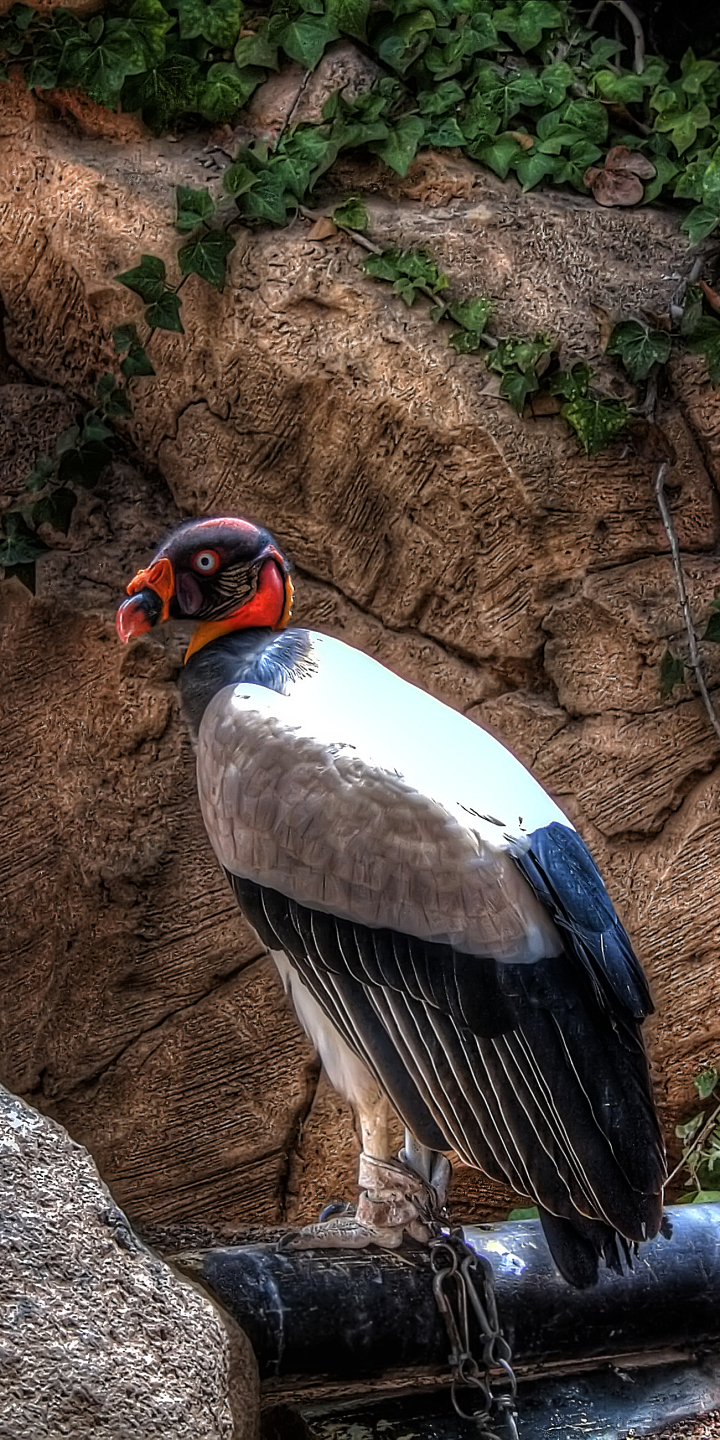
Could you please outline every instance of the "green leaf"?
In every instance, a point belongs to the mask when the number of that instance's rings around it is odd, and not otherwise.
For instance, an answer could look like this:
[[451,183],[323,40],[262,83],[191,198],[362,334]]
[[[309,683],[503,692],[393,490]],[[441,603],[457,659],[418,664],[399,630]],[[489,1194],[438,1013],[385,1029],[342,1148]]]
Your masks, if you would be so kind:
[[227,257],[235,246],[235,239],[225,231],[213,231],[183,246],[177,255],[182,275],[197,274],[217,289],[222,289],[226,276]]
[[61,486],[35,503],[32,513],[35,524],[49,523],[53,528],[67,534],[72,514],[78,499],[73,491],[66,486]]
[[175,24],[174,17],[170,16],[160,0],[133,0],[129,7],[128,14],[136,29],[142,37],[146,49],[147,65],[154,66],[160,64],[166,57],[166,34]]
[[265,28],[261,28],[257,33],[243,36],[238,41],[235,47],[233,57],[236,64],[240,70],[248,66],[253,68],[278,69],[277,45],[272,44],[268,41]]
[[521,415],[529,395],[536,392],[539,388],[539,381],[537,375],[531,371],[526,373],[512,369],[503,374],[500,385],[500,396],[509,401],[515,410]]
[[642,103],[644,95],[644,86],[642,77],[627,73],[619,75],[613,71],[603,70],[595,73],[592,79],[592,85],[598,95],[607,102],[626,105]]
[[376,43],[376,52],[380,61],[404,75],[411,65],[419,58],[430,42],[431,35],[436,27],[436,20],[430,8],[423,8],[405,16],[392,26],[381,32]]
[[[89,411],[83,420],[82,435],[82,442],[102,443],[113,440],[114,432],[95,411]],[[99,398],[104,402],[113,394],[117,387],[115,378],[111,373],[99,380],[96,388]],[[68,434],[67,438],[73,437],[72,442],[65,445],[64,450],[74,448],[80,433],[75,426]],[[57,452],[61,454],[58,442]]]
[[720,154],[706,165],[701,179],[703,203],[711,209],[715,209],[720,218]]
[[563,121],[565,125],[576,127],[586,139],[595,144],[603,145],[607,138],[609,125],[607,108],[596,101],[579,99],[571,100],[563,109]]
[[547,380],[547,388],[551,393],[562,397],[569,401],[586,397],[589,392],[590,382],[593,372],[590,366],[583,362],[578,362],[568,371],[559,370]]
[[466,330],[479,336],[485,329],[494,309],[494,302],[487,297],[477,296],[465,302],[458,302],[448,307],[448,315]]
[[525,153],[517,139],[511,134],[507,133],[500,135],[490,143],[473,148],[471,152],[473,156],[491,169],[502,179],[506,178],[511,168]]
[[200,114],[206,119],[219,123],[229,123],[246,104],[257,88],[266,78],[266,70],[248,66],[240,70],[235,64],[227,62],[217,62],[209,68],[203,81],[198,88],[197,105]]
[[670,333],[664,330],[655,329],[636,321],[627,321],[620,324],[614,328],[607,349],[607,354],[618,356],[631,379],[636,383],[648,376],[654,365],[665,364],[670,355],[672,343]]
[[417,98],[420,114],[427,116],[443,115],[464,101],[465,93],[464,88],[454,80],[448,80],[438,85],[431,90],[421,91]]
[[231,196],[236,197],[244,194],[257,183],[258,174],[242,161],[236,161],[225,173],[223,180],[223,187]]
[[560,28],[562,24],[562,13],[558,6],[546,0],[516,0],[503,9],[494,11],[493,19],[497,29],[508,33],[523,53],[539,45],[543,37],[543,30]]
[[424,137],[424,147],[445,148],[464,147],[464,136],[455,117],[446,117],[437,122],[426,122],[427,126]]
[[682,223],[681,228],[689,237],[692,244],[696,244],[714,232],[720,223],[720,210],[712,209],[705,206],[699,206],[691,210]]
[[262,221],[267,221],[280,227],[286,223],[288,209],[294,206],[293,198],[287,193],[283,177],[270,171],[265,171],[258,174],[254,186],[235,196],[239,211],[246,219]]
[[402,256],[400,251],[388,250],[379,255],[369,255],[362,260],[361,267],[371,278],[392,282],[400,277]]
[[557,163],[553,156],[537,152],[530,151],[523,154],[517,160],[514,167],[516,173],[525,191],[532,189],[546,176],[555,174]]
[[372,144],[369,148],[400,176],[405,176],[414,158],[424,134],[425,126],[424,121],[418,116],[404,115],[396,122],[387,139]]
[[350,196],[347,200],[337,207],[332,213],[332,218],[335,224],[359,233],[363,233],[369,228],[370,220],[369,214],[363,201],[355,196]]
[[27,476],[25,480],[25,488],[31,491],[40,490],[46,485],[55,470],[55,460],[48,455],[41,455],[37,460],[33,469]]
[[591,395],[579,397],[566,403],[561,409],[561,415],[577,435],[587,454],[593,454],[606,447],[626,427],[629,417],[627,408],[622,402]]
[[693,1083],[701,1099],[706,1100],[710,1098],[717,1085],[720,1083],[720,1071],[713,1067],[709,1067],[694,1078]]
[[178,13],[180,35],[182,39],[193,39],[201,36],[212,45],[225,49],[232,46],[237,39],[240,28],[242,5],[239,0],[174,0],[173,6]]
[[130,345],[128,353],[121,363],[120,367],[123,374],[127,379],[155,375],[155,370],[143,347],[139,343]]
[[685,667],[683,661],[669,650],[665,650],[660,663],[660,681],[659,686],[661,697],[664,699],[669,697],[676,686],[684,682],[685,676]]
[[9,510],[4,513],[2,521],[3,538],[0,544],[0,565],[6,568],[28,565],[33,566],[38,557],[47,552],[48,547],[28,525],[20,511]]
[[180,333],[185,333],[180,317],[181,300],[179,296],[170,290],[166,290],[158,301],[147,307],[145,314],[145,319],[148,326]]
[[173,53],[156,66],[136,76],[129,76],[124,84],[121,97],[124,110],[131,112],[140,110],[145,121],[152,130],[158,133],[168,129],[179,115],[193,112],[197,106],[198,88],[201,73],[198,61],[188,55]]
[[139,295],[142,300],[147,303],[155,302],[159,300],[165,289],[166,268],[164,262],[158,257],[151,255],[142,255],[139,266],[117,275],[116,280]]
[[684,342],[690,351],[703,354],[707,362],[710,380],[715,384],[720,383],[720,321],[708,316],[704,316],[700,319],[691,335],[686,337]]
[[509,1211],[508,1218],[509,1221],[518,1221],[539,1219],[539,1211],[537,1207],[518,1207]]
[[129,349],[131,345],[138,342],[137,330],[135,324],[127,322],[114,328],[112,332],[112,336],[114,347],[117,353],[123,353]]
[[533,339],[507,337],[500,340],[497,346],[488,356],[486,362],[488,368],[501,374],[514,368],[526,375],[536,371],[541,363],[551,353],[554,343],[550,337],[540,333]]
[[273,36],[284,50],[287,55],[305,68],[312,70],[317,66],[328,44],[340,37],[336,25],[323,17],[307,14],[296,19],[285,22],[277,32],[273,32]]
[[367,20],[370,10],[370,0],[326,0],[325,7],[325,13],[328,19],[337,29],[339,33],[349,35],[365,43],[366,37]]
[[201,223],[207,220],[214,214],[215,204],[207,188],[198,190],[186,186],[178,185],[175,192],[176,200],[176,214],[175,227],[181,232],[192,231]]
[[480,332],[468,330],[459,330],[451,334],[448,339],[449,345],[456,350],[457,353],[464,354],[475,353],[484,348]]
[[675,1135],[683,1141],[688,1141],[696,1134],[703,1124],[705,1117],[702,1111],[687,1121],[675,1127]]
[[[9,579],[13,577],[17,577],[33,596],[36,592],[36,566],[34,561],[29,563],[5,564],[4,569],[5,578]],[[0,565],[2,561],[0,558]]]

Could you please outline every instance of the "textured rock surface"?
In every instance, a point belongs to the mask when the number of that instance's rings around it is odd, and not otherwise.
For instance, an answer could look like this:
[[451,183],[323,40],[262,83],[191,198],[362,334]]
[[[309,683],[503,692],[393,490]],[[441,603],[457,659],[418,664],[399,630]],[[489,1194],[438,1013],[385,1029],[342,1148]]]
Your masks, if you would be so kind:
[[253,1440],[258,1430],[259,1399],[256,1361],[246,1337],[206,1296],[140,1243],[100,1179],[90,1156],[59,1127],[0,1086],[0,1431],[7,1440],[85,1440],[97,1435],[122,1440]]
[[[332,1195],[352,1195],[357,1146],[348,1110],[323,1084],[257,943],[237,920],[202,833],[195,805],[191,755],[179,726],[172,682],[181,648],[153,637],[122,654],[112,632],[112,608],[122,585],[177,515],[226,509],[254,513],[275,530],[299,567],[297,618],[344,636],[502,735],[555,793],[591,844],[651,977],[659,1012],[648,1029],[667,1131],[693,1105],[692,1075],[720,1056],[718,745],[689,687],[662,701],[657,666],[667,645],[684,646],[666,538],[654,507],[651,463],[617,446],[588,461],[556,418],[517,419],[478,360],[455,355],[421,303],[411,311],[357,270],[361,253],[342,236],[317,242],[301,219],[286,232],[240,232],[222,296],[190,277],[183,290],[186,336],[153,336],[157,380],[140,382],[130,431],[148,477],[121,465],[81,507],[68,538],[42,567],[36,601],[9,584],[3,601],[5,689],[14,699],[3,724],[15,763],[5,769],[11,943],[0,977],[3,1079],[64,1122],[90,1148],[120,1201],[145,1222],[201,1218],[253,1223],[308,1218]],[[112,277],[150,251],[173,263],[171,184],[205,185],[227,161],[215,142],[102,142],[71,135],[34,100],[0,87],[0,282],[10,363],[6,429],[11,487],[70,397],[91,401],[95,379],[113,363],[110,328],[139,309]],[[403,183],[375,166],[345,166],[336,183],[370,191],[373,241],[430,247],[459,290],[494,295],[499,333],[557,333],[566,360],[589,358],[611,390],[623,384],[600,354],[593,303],[617,316],[664,309],[690,261],[675,218],[652,210],[613,212],[570,196],[524,195],[457,158],[426,155]],[[694,611],[701,618],[718,582],[720,403],[694,360],[676,364],[661,418],[678,454],[669,485]],[[453,1191],[459,1213],[506,1212],[511,1197],[460,1170]],[[717,699],[720,659],[709,645],[704,658]]]

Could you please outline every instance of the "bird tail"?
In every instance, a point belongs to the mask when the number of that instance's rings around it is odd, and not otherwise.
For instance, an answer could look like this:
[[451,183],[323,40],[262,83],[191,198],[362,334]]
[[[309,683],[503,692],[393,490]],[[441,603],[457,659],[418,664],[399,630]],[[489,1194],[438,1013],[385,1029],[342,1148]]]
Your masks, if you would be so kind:
[[[571,1219],[557,1216],[539,1206],[540,1220],[553,1260],[565,1280],[576,1288],[585,1288],[598,1282],[600,1261],[603,1260],[608,1269],[620,1274],[633,1269],[633,1259],[637,1251],[637,1242],[629,1240],[608,1224],[579,1215]],[[669,1240],[672,1231],[668,1218],[662,1215],[658,1229]]]

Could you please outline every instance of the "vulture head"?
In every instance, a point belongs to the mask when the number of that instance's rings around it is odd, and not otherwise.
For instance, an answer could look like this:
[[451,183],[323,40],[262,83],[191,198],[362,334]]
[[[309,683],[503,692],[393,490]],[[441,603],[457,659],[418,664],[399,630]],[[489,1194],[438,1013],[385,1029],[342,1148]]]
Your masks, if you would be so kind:
[[226,518],[191,520],[176,530],[156,553],[148,567],[139,571],[127,587],[128,597],[117,610],[116,623],[118,635],[124,644],[168,619],[190,619],[200,622],[187,652],[188,657],[212,639],[240,628],[263,627],[281,631],[290,619],[293,594],[289,563],[269,533],[245,519]]

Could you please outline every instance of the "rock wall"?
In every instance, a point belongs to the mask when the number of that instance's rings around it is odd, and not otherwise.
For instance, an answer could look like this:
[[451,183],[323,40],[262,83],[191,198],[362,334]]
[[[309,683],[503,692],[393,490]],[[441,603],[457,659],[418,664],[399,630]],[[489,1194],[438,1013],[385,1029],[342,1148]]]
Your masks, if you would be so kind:
[[[297,619],[340,634],[501,735],[552,790],[591,845],[651,978],[658,1013],[647,1027],[667,1134],[693,1104],[692,1075],[720,1057],[719,746],[690,687],[661,700],[657,667],[665,647],[685,644],[667,544],[652,495],[652,464],[619,445],[587,460],[555,416],[518,419],[479,360],[456,356],[422,302],[411,310],[357,269],[361,252],[341,235],[317,241],[301,217],[287,231],[240,232],[221,296],[191,277],[183,289],[186,336],[155,334],[151,347],[158,379],[140,382],[128,435],[137,463],[117,463],[40,567],[37,598],[8,581],[2,595],[5,864],[10,877],[0,987],[0,1078],[87,1144],[120,1203],[144,1223],[199,1219],[251,1224],[311,1218],[328,1197],[353,1194],[357,1145],[348,1108],[326,1087],[258,943],[237,917],[206,842],[195,804],[192,758],[178,718],[173,681],[182,654],[181,639],[151,636],[124,653],[114,639],[113,610],[126,581],[178,516],[227,510],[254,514],[274,530],[297,564]],[[0,86],[0,278],[5,340],[0,438],[6,496],[16,494],[26,471],[112,363],[111,328],[140,307],[112,278],[152,251],[173,267],[172,185],[212,183],[227,162],[228,136],[152,142],[123,122],[116,135],[90,137],[22,91]],[[420,158],[405,182],[370,164],[336,168],[333,185],[370,193],[371,237],[377,244],[427,245],[462,294],[492,294],[499,333],[557,333],[565,360],[589,359],[617,394],[623,385],[601,355],[594,305],[617,317],[665,309],[692,260],[675,215],[650,209],[611,211],[569,195],[527,194],[448,154]],[[678,455],[668,485],[695,615],[701,617],[718,583],[720,404],[696,360],[675,363],[661,419]],[[456,1214],[506,1213],[512,1195],[459,1168],[453,1186]],[[709,645],[703,654],[717,701],[720,659]]]

